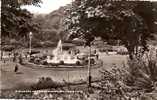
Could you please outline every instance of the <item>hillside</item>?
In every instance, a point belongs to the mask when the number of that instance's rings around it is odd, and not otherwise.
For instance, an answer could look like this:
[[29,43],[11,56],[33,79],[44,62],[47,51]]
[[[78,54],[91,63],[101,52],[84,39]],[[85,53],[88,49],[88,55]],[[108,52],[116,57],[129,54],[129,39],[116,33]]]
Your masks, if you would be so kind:
[[37,23],[39,23],[41,31],[40,29],[40,35],[43,35],[41,36],[43,37],[39,38],[39,33],[36,34],[38,38],[39,39],[45,41],[46,40],[54,41],[58,41],[59,39],[63,39],[65,37],[65,33],[63,31],[63,24],[62,22],[65,17],[64,10],[65,12],[66,7],[60,7],[59,9],[54,11],[49,14],[45,15],[37,15],[34,17],[34,21]]

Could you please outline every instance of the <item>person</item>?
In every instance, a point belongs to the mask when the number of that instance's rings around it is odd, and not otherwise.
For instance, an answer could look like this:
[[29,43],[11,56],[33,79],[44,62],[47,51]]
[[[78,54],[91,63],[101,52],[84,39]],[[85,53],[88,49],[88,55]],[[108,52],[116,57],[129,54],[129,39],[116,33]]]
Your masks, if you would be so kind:
[[157,48],[156,50],[156,58],[157,56]]
[[9,57],[9,61],[11,61],[11,55],[10,51],[8,55]]
[[96,57],[97,60],[99,57],[99,56],[96,50],[94,50],[94,54]]
[[14,53],[13,56],[13,62],[16,62],[16,53]]
[[3,63],[6,63],[6,61],[7,60],[3,59]]
[[25,54],[25,58],[27,61],[27,54],[25,52],[24,56]]
[[77,48],[77,54],[81,53],[80,52],[79,48],[78,50]]
[[18,72],[18,65],[16,63],[15,67],[14,72]]
[[23,64],[22,54],[20,54],[19,57],[19,63],[22,64]]
[[106,54],[109,55],[108,50],[106,50]]

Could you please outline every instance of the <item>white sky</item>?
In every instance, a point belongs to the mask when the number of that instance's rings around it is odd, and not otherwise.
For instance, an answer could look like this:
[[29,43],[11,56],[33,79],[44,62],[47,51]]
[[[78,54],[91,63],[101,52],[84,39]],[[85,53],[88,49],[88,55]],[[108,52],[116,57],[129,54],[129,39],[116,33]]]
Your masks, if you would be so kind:
[[[30,12],[34,13],[43,14],[47,14],[53,11],[54,10],[58,9],[59,7],[64,6],[67,4],[69,4],[73,1],[71,0],[42,0],[43,2],[41,5],[41,7],[29,6],[21,7],[24,8],[25,8],[29,10]],[[145,0],[148,1],[157,1],[157,0]]]
[[70,4],[72,0],[42,0],[43,3],[39,5],[41,5],[41,7],[29,6],[21,7],[24,8],[25,8],[29,10],[30,12],[35,13],[43,14],[47,14],[53,11],[54,10],[58,9],[59,7],[64,6],[67,4]]

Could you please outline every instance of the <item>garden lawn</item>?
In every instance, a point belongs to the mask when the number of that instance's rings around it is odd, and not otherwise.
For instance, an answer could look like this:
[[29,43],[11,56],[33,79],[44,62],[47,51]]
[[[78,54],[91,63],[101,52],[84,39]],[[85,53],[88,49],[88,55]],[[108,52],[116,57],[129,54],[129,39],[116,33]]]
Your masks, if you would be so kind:
[[[4,90],[9,89],[16,89],[22,87],[27,87],[31,85],[32,84],[37,83],[38,79],[41,77],[51,77],[53,81],[59,82],[63,82],[63,80],[70,82],[82,80],[87,80],[87,68],[83,69],[69,70],[62,70],[48,69],[44,68],[46,69],[35,69],[28,67],[20,65],[19,68],[19,72],[17,73],[14,72],[15,63],[7,61],[9,62],[5,62],[7,63],[0,62],[1,66],[1,81],[0,88]],[[123,63],[127,64],[126,63],[126,56],[116,55],[111,55],[109,56],[102,53],[99,57],[103,60],[103,66],[99,68],[93,69],[91,70],[92,78],[100,78],[101,75],[100,74],[99,70],[103,68],[107,69],[111,67],[111,66],[115,66],[115,65],[119,66],[123,66]]]

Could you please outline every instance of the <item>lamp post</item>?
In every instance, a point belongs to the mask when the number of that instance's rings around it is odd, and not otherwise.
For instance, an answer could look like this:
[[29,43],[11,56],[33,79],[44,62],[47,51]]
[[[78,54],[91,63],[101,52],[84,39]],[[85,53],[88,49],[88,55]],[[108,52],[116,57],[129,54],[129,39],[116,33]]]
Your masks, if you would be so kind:
[[29,53],[31,56],[31,48],[32,36],[32,32],[30,32],[29,35],[29,40],[30,38],[29,45]]
[[88,87],[91,87],[91,77],[92,79],[91,74],[91,43],[89,47],[89,51],[88,64]]
[[72,7],[73,5],[73,0],[72,1]]

